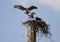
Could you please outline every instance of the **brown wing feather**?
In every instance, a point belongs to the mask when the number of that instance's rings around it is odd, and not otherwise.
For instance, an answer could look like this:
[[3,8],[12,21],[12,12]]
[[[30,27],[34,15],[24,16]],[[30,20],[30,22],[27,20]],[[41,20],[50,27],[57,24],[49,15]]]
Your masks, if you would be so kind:
[[17,8],[22,10],[26,10],[27,9],[20,5],[15,5],[14,8]]
[[32,6],[28,8],[29,11],[30,9],[30,11],[34,9],[38,9],[37,8],[36,6]]

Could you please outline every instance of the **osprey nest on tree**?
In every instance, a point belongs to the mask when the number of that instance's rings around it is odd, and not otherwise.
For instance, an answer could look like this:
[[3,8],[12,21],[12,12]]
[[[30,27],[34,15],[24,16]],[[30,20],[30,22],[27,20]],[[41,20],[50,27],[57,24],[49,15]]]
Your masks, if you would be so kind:
[[20,9],[26,13],[24,14],[29,14],[31,10],[36,9],[38,8],[36,6],[32,6],[28,8],[26,8],[20,5],[15,5],[14,8],[16,8]]

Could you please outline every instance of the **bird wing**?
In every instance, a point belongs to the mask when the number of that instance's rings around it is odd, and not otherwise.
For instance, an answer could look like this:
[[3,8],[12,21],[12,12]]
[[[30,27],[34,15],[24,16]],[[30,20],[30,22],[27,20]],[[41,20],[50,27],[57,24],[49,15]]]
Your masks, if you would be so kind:
[[27,9],[20,5],[15,5],[14,8],[17,8],[22,10],[26,10]]
[[28,8],[27,9],[31,11],[31,10],[36,9],[38,8],[36,6],[32,6]]

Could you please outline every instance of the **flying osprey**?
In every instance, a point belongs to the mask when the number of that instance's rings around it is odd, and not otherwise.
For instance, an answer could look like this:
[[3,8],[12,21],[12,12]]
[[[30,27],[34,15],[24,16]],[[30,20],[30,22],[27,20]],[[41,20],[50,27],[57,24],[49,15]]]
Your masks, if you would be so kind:
[[36,6],[32,6],[28,8],[26,8],[20,5],[15,5],[14,8],[17,8],[22,10],[25,11],[25,14],[29,14],[31,12],[28,12],[34,9],[38,9],[37,8]]

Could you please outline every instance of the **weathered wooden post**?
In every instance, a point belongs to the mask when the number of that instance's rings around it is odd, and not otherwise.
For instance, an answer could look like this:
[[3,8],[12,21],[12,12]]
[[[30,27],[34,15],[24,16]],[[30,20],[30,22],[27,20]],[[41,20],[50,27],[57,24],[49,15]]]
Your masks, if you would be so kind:
[[30,16],[33,14],[30,14],[29,17],[30,20],[28,20],[23,23],[24,25],[24,36],[25,40],[23,41],[28,42],[36,42],[36,33],[34,27],[32,23],[33,23],[33,19],[35,19]]
[[[32,22],[33,20],[29,20],[29,21],[27,21],[24,23],[24,38],[26,39],[24,40],[25,42],[36,42],[36,33],[33,26],[30,22]],[[31,21],[29,22],[29,21]]]

